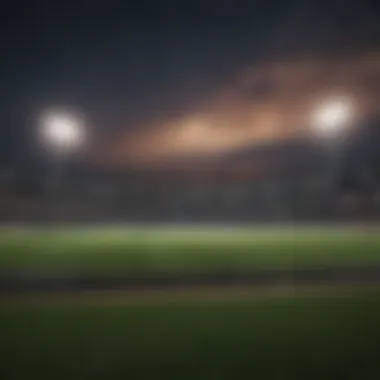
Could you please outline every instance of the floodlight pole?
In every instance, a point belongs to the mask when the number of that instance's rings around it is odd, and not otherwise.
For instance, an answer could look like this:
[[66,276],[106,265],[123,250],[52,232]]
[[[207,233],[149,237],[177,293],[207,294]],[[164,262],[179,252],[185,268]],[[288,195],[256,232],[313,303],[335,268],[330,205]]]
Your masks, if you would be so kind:
[[325,185],[324,187],[327,192],[326,196],[333,197],[330,199],[335,199],[336,195],[337,183],[341,174],[343,154],[344,154],[345,143],[345,139],[343,135],[340,135],[335,138],[328,138],[323,141],[323,149],[325,158],[323,174],[324,179],[323,181]]
[[65,163],[67,156],[60,151],[56,151],[53,155],[52,165],[50,173],[50,182],[52,187],[51,196],[51,203],[52,201],[51,210],[51,220],[54,225],[59,222],[60,212],[60,199],[61,193],[60,193],[63,177]]
[[343,149],[343,140],[341,136],[336,139],[328,139],[324,144],[326,155],[327,160],[326,164],[327,168],[327,180],[330,185],[334,185],[334,184],[340,173]]

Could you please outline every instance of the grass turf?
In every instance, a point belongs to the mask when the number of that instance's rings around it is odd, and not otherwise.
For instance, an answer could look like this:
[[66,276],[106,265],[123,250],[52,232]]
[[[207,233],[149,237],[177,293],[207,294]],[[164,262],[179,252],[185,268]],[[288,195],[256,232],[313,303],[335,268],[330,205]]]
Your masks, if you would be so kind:
[[197,229],[143,228],[72,230],[31,230],[5,229],[0,232],[0,272],[15,271],[62,273],[80,273],[106,275],[129,272],[133,274],[174,273],[233,271],[243,271],[278,268],[289,269],[303,267],[369,264],[380,263],[380,234],[362,229],[348,228],[315,229],[237,228],[211,228]]
[[204,379],[316,379],[380,379],[380,292],[374,291],[346,296],[282,298],[274,299],[195,302],[175,301],[158,305],[110,305],[106,306],[71,303],[54,303],[26,304],[11,308],[0,308],[0,378],[5,380],[30,378],[49,379]]

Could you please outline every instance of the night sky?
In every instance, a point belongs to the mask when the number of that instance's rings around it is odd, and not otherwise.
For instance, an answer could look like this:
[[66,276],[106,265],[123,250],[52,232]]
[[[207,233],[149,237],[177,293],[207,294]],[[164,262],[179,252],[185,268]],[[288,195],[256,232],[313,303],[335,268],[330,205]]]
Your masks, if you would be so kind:
[[[128,150],[137,134],[139,143],[138,148],[149,157],[149,150],[155,150],[157,144],[164,144],[165,125],[190,118],[211,108],[246,68],[275,63],[301,56],[310,60],[329,57],[354,57],[360,52],[377,54],[380,40],[379,7],[375,1],[326,0],[262,1],[224,0],[182,1],[139,1],[135,2],[94,0],[61,1],[9,1],[1,5],[1,50],[0,71],[2,87],[0,137],[0,162],[4,165],[31,165],[35,158],[33,154],[33,134],[38,114],[53,107],[69,107],[84,115],[89,126],[89,157],[95,162],[107,161],[110,152],[119,152],[109,163],[115,165],[130,159],[130,155],[120,153]],[[181,143],[175,149],[175,154],[181,154]],[[213,141],[213,135],[206,135],[201,138]],[[168,143],[161,150],[171,149]]]

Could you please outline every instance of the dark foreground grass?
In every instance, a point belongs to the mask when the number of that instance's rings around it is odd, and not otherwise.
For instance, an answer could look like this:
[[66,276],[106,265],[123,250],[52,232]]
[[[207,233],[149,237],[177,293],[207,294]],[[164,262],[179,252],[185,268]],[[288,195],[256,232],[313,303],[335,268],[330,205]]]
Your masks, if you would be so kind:
[[23,306],[0,308],[0,379],[12,379],[150,379],[219,379],[316,379],[372,380],[380,378],[380,292],[364,292],[346,296],[282,298],[276,299],[194,302],[176,301],[153,305],[145,304],[83,305],[73,302],[46,304],[27,304]]
[[136,228],[78,231],[50,230],[4,230],[0,232],[0,272],[15,271],[37,272],[59,274],[83,273],[105,275],[121,273],[144,274],[164,273],[217,272],[226,270],[243,271],[280,268],[285,269],[303,267],[368,264],[380,264],[380,233],[351,228],[314,229],[278,228],[259,229],[254,227],[237,229],[202,229]]

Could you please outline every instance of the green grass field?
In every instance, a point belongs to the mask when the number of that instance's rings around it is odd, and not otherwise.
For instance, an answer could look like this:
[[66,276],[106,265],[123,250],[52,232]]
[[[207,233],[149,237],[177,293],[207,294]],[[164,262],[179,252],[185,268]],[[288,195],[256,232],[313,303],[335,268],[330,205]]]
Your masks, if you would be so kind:
[[[281,297],[228,297],[225,289],[219,290],[219,297],[199,295],[192,297],[190,303],[182,293],[174,295],[161,294],[160,303],[156,297],[142,301],[141,292],[135,297],[128,295],[94,295],[90,303],[87,298],[51,296],[37,302],[34,298],[17,303],[15,298],[0,302],[0,379],[142,379],[247,379],[372,379],[380,378],[380,291],[374,287],[339,295],[336,288],[313,295],[302,295],[301,289],[291,291]],[[380,264],[380,237],[377,231],[351,228],[306,228],[298,229],[255,228],[225,229],[114,228],[85,230],[37,230],[3,229],[0,233],[0,269],[3,273],[14,272],[50,273],[54,275],[93,274],[100,276],[119,273],[147,274],[204,272],[209,273],[228,270],[241,271],[281,268],[285,269]]]
[[54,273],[83,273],[103,275],[122,273],[137,273],[150,274],[163,272],[168,273],[213,272],[228,270],[233,271],[281,268],[290,269],[302,267],[369,264],[380,263],[380,234],[373,230],[349,228],[299,228],[252,228],[235,229],[221,228],[193,228],[183,229],[161,228],[134,228],[78,230],[30,230],[4,229],[0,231],[0,271],[50,271]]
[[282,298],[251,300],[238,299],[234,300],[198,302],[174,301],[155,305],[133,304],[81,304],[77,302],[58,302],[22,303],[17,306],[0,308],[0,378],[5,380],[34,378],[43,379],[202,379],[206,380],[241,379],[299,379],[318,380],[322,379],[371,380],[380,378],[380,292],[374,290],[343,296]]

